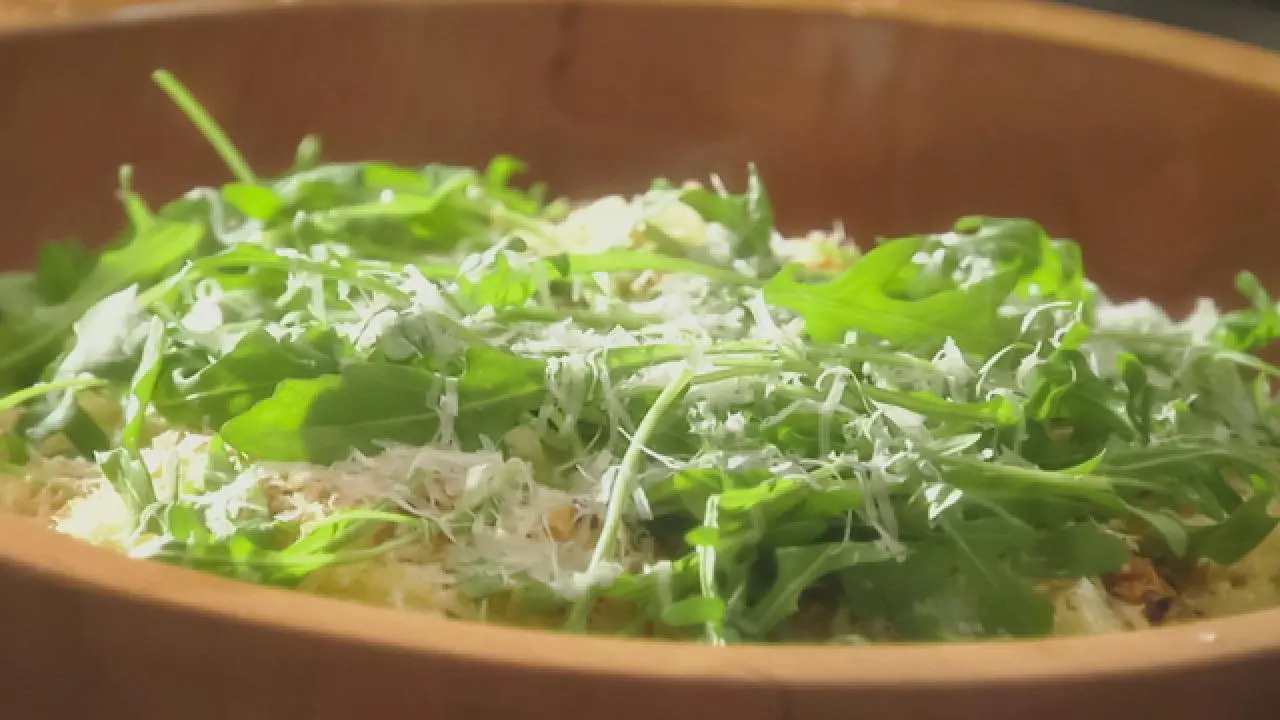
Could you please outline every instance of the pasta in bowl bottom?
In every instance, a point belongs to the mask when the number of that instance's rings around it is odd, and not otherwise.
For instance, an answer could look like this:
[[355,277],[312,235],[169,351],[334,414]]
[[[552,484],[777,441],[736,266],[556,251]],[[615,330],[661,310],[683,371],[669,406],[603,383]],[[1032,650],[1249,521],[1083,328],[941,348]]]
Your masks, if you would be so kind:
[[[352,672],[363,684],[391,689],[420,673],[447,713],[541,713],[584,694],[624,700],[623,713],[724,704],[749,717],[837,714],[863,701],[871,713],[953,714],[968,702],[1003,712],[1075,712],[1058,698],[1079,693],[1089,712],[1113,710],[1122,687],[1153,686],[1184,713],[1193,690],[1242,686],[1240,704],[1267,696],[1245,681],[1274,663],[1276,479],[1280,471],[1268,349],[1280,329],[1265,246],[1278,184],[1253,160],[1279,142],[1278,60],[1262,52],[1081,13],[975,2],[971,16],[948,6],[677,7],[638,5],[319,6],[15,31],[0,42],[0,60],[34,62],[33,77],[70,77],[57,43],[123,60],[84,97],[113,107],[103,88],[137,96],[133,116],[56,152],[84,152],[83,170],[62,178],[37,162],[51,148],[7,141],[34,205],[15,203],[13,236],[118,229],[111,241],[31,243],[2,281],[4,464],[0,484],[12,620],[22,654],[37,653],[18,676],[48,683],[96,675],[85,698],[42,693],[30,713],[108,704],[151,716],[163,697],[209,697],[210,718],[236,701],[339,717],[366,695],[334,688],[299,695],[303,678]],[[280,73],[233,87],[198,42],[297,35]],[[7,80],[15,129],[84,125],[54,113],[62,96]],[[100,674],[92,652],[114,634],[166,681],[155,696],[116,672]],[[340,28],[363,43],[390,38],[385,58],[329,59],[318,50]],[[795,39],[798,53],[779,66],[742,53],[767,37]],[[636,29],[669,37],[677,50],[654,67],[632,38]],[[58,613],[76,620],[41,652],[27,649]],[[715,62],[692,63],[707,52],[700,29],[727,29]],[[76,199],[71,217],[50,212],[57,186]],[[94,166],[119,165],[101,203]],[[751,91],[746,80],[792,90],[781,99]],[[206,677],[250,684],[223,698]],[[402,712],[408,700],[376,692],[378,707]],[[1163,106],[1192,107],[1184,117],[1153,116]],[[963,53],[974,62],[963,72],[944,61]],[[1205,53],[1198,64],[1162,44]]]

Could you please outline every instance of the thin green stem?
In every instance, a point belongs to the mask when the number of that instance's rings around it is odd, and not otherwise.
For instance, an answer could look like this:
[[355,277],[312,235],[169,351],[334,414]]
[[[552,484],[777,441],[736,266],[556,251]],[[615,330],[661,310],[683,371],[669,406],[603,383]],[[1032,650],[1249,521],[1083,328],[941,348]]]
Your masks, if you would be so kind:
[[[753,287],[763,287],[763,280],[745,275],[733,269],[654,253],[621,250],[595,254],[572,254],[563,256],[567,261],[567,271],[569,275],[590,275],[596,273],[604,273],[651,270],[658,272],[692,274],[730,285]],[[420,261],[414,265],[426,278],[436,280],[450,280],[457,278],[458,266],[452,263],[436,261]]]
[[[715,576],[715,569],[717,554],[715,546],[699,545],[696,550],[698,560],[700,589],[702,596],[711,599],[718,599]],[[720,497],[717,493],[708,497],[705,507],[703,527],[718,529],[718,513]],[[709,645],[724,645],[725,641],[722,630],[722,622],[718,623],[709,621],[704,623],[704,634]]]
[[662,318],[628,313],[599,313],[578,309],[566,309],[538,306],[507,308],[497,312],[497,319],[501,321],[521,321],[553,323],[568,319],[575,323],[586,326],[607,328],[620,327],[631,329],[644,327],[662,321]]
[[[616,554],[624,511],[633,494],[639,463],[645,452],[645,444],[653,433],[662,417],[675,402],[693,378],[693,373],[686,369],[669,383],[646,413],[631,440],[619,465],[611,488],[600,535],[587,569],[587,577],[594,577],[603,563],[610,561]],[[575,603],[570,613],[568,625],[571,629],[584,630],[589,613],[594,603],[594,594],[589,588],[585,595]]]
[[258,184],[258,179],[222,128],[179,80],[165,69],[155,70],[152,76],[153,80],[182,111],[201,133],[218,154],[238,181],[248,184]]
[[4,412],[20,405],[36,397],[55,392],[66,390],[78,390],[106,385],[107,381],[98,378],[88,377],[79,377],[41,383],[14,392],[0,399],[0,412]]
[[659,254],[636,251],[612,251],[607,253],[568,255],[570,273],[576,275],[600,272],[636,271],[651,270],[661,272],[694,274],[728,284],[755,287],[762,287],[765,281],[742,274],[732,269]]

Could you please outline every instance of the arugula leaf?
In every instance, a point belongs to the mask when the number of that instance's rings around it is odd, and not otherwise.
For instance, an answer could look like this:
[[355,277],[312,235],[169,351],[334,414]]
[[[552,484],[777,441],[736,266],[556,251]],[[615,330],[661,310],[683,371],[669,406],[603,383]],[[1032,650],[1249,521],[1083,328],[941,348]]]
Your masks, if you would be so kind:
[[871,543],[830,543],[780,549],[776,551],[777,577],[767,593],[747,611],[745,619],[755,631],[765,635],[797,610],[800,595],[815,582],[828,575],[853,566],[890,560],[893,556]]
[[1190,542],[1189,533],[1185,523],[1167,508],[1160,508],[1152,510],[1132,505],[1128,505],[1129,511],[1142,520],[1154,530],[1164,542],[1175,557],[1182,557],[1186,555]]
[[221,433],[225,440],[239,451],[257,460],[327,464],[348,458],[353,451],[372,453],[377,451],[380,443],[424,444],[433,438],[439,427],[438,408],[429,404],[430,395],[436,391],[440,381],[436,375],[409,367],[357,363],[346,366],[341,375],[326,375],[312,379],[287,379],[280,383],[272,396],[224,424]]
[[823,284],[805,284],[797,280],[797,266],[786,267],[764,287],[765,299],[772,304],[795,311],[805,319],[808,332],[818,342],[838,342],[851,330],[863,331],[905,346],[941,344],[950,336],[963,350],[991,353],[1008,343],[1013,327],[995,311],[1017,284],[1019,277],[1015,271],[1004,271],[968,287],[955,287],[920,299],[906,300],[889,296],[885,291],[921,247],[922,237],[909,237],[890,241],[867,253],[847,271],[835,279]]
[[[220,433],[234,448],[257,460],[327,464],[349,457],[352,452],[373,453],[389,443],[423,445],[435,438],[441,427],[441,411],[438,397],[446,380],[442,376],[412,367],[353,361],[345,366],[341,374],[302,380],[288,379],[280,383],[272,396],[224,424]],[[464,447],[479,448],[484,437],[495,441],[542,402],[544,371],[541,364],[485,348],[470,348],[467,352],[467,369],[457,381],[457,413],[453,427]]]
[[884,621],[906,640],[941,640],[959,630],[929,610],[929,604],[941,598],[964,606],[968,601],[955,596],[955,580],[958,564],[957,552],[953,544],[930,538],[912,544],[911,552],[904,557],[883,562],[855,565],[839,573],[847,604],[855,620],[867,622]]
[[[335,514],[315,530],[282,549],[275,549],[255,540],[254,535],[265,535],[270,533],[244,531],[224,539],[214,538],[187,507],[170,505],[166,533],[159,541],[143,546],[136,555],[225,576],[278,587],[294,587],[311,572],[330,565],[368,560],[421,540],[424,530],[422,520],[393,514],[356,511]],[[412,530],[391,540],[367,548],[347,548],[357,539],[375,527],[388,524],[410,525]]]
[[258,185],[242,183],[230,183],[222,187],[221,194],[226,201],[246,216],[257,220],[266,221],[271,220],[279,214],[284,207],[284,202],[272,189]]
[[1229,566],[1237,562],[1262,543],[1275,529],[1280,520],[1270,514],[1269,507],[1275,495],[1265,484],[1255,480],[1253,484],[1254,495],[1240,504],[1228,518],[1213,526],[1192,532],[1188,552],[1192,556],[1204,558],[1223,566]]
[[55,304],[67,301],[92,272],[96,262],[96,256],[78,242],[53,243],[48,241],[40,246],[35,277],[35,290],[46,304]]
[[473,280],[465,274],[459,278],[460,293],[477,308],[490,307],[497,309],[521,306],[531,298],[537,289],[537,280],[533,272],[514,269],[506,252],[499,249],[479,280]]
[[0,324],[0,337],[9,338],[11,343],[0,355],[0,378],[23,378],[31,372],[28,362],[40,363],[43,352],[52,344],[64,338],[66,334],[87,310],[104,298],[133,284],[151,278],[192,253],[204,235],[204,229],[198,224],[156,221],[137,234],[124,246],[102,254],[97,264],[72,296],[62,303],[50,307],[36,319],[7,317]]
[[980,535],[971,534],[977,526],[971,523],[954,524],[945,521],[940,525],[956,544],[961,569],[977,598],[977,613],[987,634],[1007,633],[1016,637],[1030,637],[1047,635],[1052,628],[1053,606],[1049,601],[1035,593],[1029,585],[1012,571],[1006,562],[988,548],[984,551]]
[[494,198],[509,212],[531,216],[537,215],[543,209],[542,197],[545,191],[543,186],[535,184],[526,193],[512,187],[512,177],[527,172],[528,166],[518,158],[506,155],[498,155],[492,159],[483,174],[484,186],[488,195]]
[[1117,360],[1118,367],[1127,391],[1126,411],[1129,422],[1136,432],[1140,442],[1145,445],[1150,442],[1153,422],[1152,417],[1155,406],[1155,392],[1151,386],[1147,372],[1139,359],[1131,353],[1123,353]]
[[119,171],[119,195],[127,217],[134,232],[140,232],[154,221],[154,216],[147,204],[132,188],[132,180],[133,170],[131,165],[122,165]]
[[[65,381],[93,373],[106,374],[106,369],[115,364],[126,363],[138,350],[147,329],[138,306],[136,287],[131,287],[107,297],[89,309],[72,327],[76,342],[52,371],[53,381]],[[43,410],[28,419],[27,436],[34,440],[41,440],[65,429],[81,415],[73,392],[51,394]]]
[[721,599],[716,597],[690,596],[674,603],[663,612],[661,618],[664,623],[673,626],[701,625],[705,624],[718,625],[723,623],[726,612],[725,602]]
[[1094,524],[1081,523],[1047,531],[1030,549],[1026,557],[1020,560],[1021,571],[1032,577],[1068,577],[1072,578],[1091,577],[1118,570],[1130,558],[1131,550],[1125,539]]
[[1003,426],[1013,425],[1021,420],[1019,409],[1004,397],[997,396],[980,403],[966,403],[951,401],[926,392],[896,392],[874,387],[864,387],[860,391],[874,401],[899,407],[941,421],[953,421],[986,423]]
[[496,441],[522,420],[525,414],[534,411],[541,405],[545,388],[545,364],[539,361],[515,356],[498,350],[482,346],[469,348],[466,352],[466,369],[458,380],[458,415],[455,421],[455,429],[464,448],[474,449],[480,446],[483,437]]
[[125,405],[124,420],[118,447],[105,454],[99,461],[105,475],[122,498],[134,517],[138,518],[157,501],[151,475],[141,455],[143,423],[160,371],[166,336],[164,324],[158,320],[152,320],[139,365],[134,375]]
[[1019,496],[1044,500],[1067,498],[1091,502],[1102,508],[1114,510],[1123,508],[1123,502],[1116,493],[1116,479],[1105,475],[1095,474],[1075,474],[1068,472],[1042,470],[1038,468],[978,461],[967,458],[940,458],[939,463],[947,469],[947,481],[962,489],[979,491],[987,494],[1011,497]]
[[719,223],[732,233],[735,241],[732,249],[734,257],[741,259],[752,259],[761,263],[761,274],[770,275],[777,268],[770,249],[770,243],[774,230],[774,214],[770,199],[755,165],[749,165],[746,191],[741,195],[734,195],[701,187],[691,187],[679,191],[679,199],[699,213],[705,221]]
[[197,350],[177,367],[170,362],[156,389],[155,407],[171,421],[192,428],[218,428],[232,418],[245,412],[256,403],[270,397],[282,381],[289,379],[306,379],[336,372],[338,368],[334,356],[320,348],[335,345],[338,339],[330,332],[322,331],[300,341],[279,341],[264,331],[257,330],[243,336],[228,353],[210,358]]
[[1249,352],[1264,348],[1280,337],[1280,310],[1257,278],[1250,272],[1241,272],[1237,277],[1236,284],[1238,291],[1250,301],[1250,308],[1226,314],[1220,320],[1217,332],[1223,345],[1230,350]]

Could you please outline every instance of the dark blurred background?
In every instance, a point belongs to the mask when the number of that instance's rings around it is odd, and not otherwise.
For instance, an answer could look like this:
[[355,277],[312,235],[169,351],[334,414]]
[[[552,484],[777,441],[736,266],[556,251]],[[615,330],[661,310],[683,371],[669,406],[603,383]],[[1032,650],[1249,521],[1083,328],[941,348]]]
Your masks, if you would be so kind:
[[1057,0],[1062,4],[1067,4],[1130,15],[1196,30],[1262,46],[1280,51],[1280,0]]

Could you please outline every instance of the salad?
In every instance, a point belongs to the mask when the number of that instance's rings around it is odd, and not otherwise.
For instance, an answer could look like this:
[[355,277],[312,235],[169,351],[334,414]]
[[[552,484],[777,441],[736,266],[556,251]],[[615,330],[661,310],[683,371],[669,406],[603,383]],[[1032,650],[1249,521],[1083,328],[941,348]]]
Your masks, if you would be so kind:
[[476,621],[713,643],[918,641],[1095,633],[1141,628],[1280,605],[1276,494],[1280,473],[1280,417],[1271,386],[1280,371],[1257,354],[1280,335],[1280,310],[1252,274],[1238,276],[1247,308],[1221,314],[1209,300],[1178,321],[1148,302],[1111,303],[1086,277],[1080,247],[1024,219],[966,217],[945,231],[856,245],[838,228],[789,239],[778,234],[766,186],[753,168],[741,194],[721,184],[655,181],[645,193],[573,205],[512,183],[522,164],[501,156],[484,168],[321,162],[319,141],[306,138],[283,176],[260,178],[178,80],[160,70],[154,78],[224,159],[236,181],[197,189],[156,210],[133,190],[128,167],[119,176],[126,230],[99,252],[71,243],[45,244],[35,271],[0,275],[0,507],[117,552],[261,584]]

